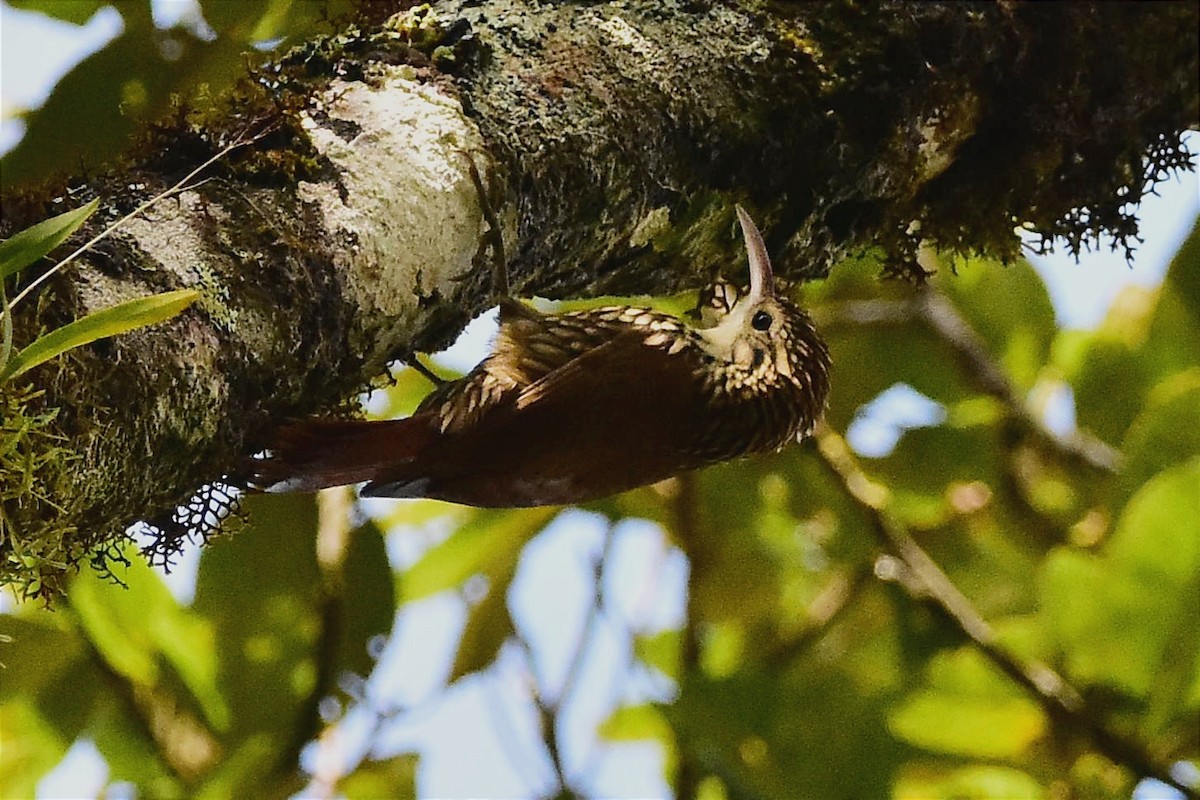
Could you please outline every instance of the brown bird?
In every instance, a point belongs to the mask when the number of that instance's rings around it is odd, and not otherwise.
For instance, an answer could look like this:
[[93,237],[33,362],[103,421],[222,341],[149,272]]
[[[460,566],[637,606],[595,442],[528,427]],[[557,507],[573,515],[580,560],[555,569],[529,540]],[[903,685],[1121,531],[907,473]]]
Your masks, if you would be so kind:
[[499,329],[491,354],[466,376],[435,388],[411,417],[393,421],[304,420],[284,427],[267,458],[254,461],[252,484],[269,491],[308,490],[368,481],[362,495],[402,498],[428,497],[482,507],[519,507],[575,503],[603,497],[721,461],[778,448],[811,432],[825,405],[830,355],[806,314],[777,293],[765,244],[748,213],[737,207],[750,265],[750,290],[740,298],[724,283],[710,289],[700,327],[691,327],[675,317],[640,307],[616,306],[546,315],[508,297],[499,302]]

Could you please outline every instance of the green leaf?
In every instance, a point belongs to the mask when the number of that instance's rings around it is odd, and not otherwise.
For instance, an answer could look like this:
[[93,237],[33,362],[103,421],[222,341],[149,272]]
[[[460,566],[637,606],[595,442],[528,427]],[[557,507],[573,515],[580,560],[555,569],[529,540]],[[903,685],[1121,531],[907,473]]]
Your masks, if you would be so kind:
[[1048,796],[1048,792],[1030,775],[1019,770],[1000,766],[976,765],[948,770],[939,764],[914,768],[906,768],[896,783],[892,796],[898,800],[1012,800],[1017,797],[1026,800],[1039,800]]
[[0,372],[0,382],[11,379],[69,350],[97,340],[151,325],[177,315],[199,298],[197,290],[179,290],[123,302],[112,307],[95,312],[46,334],[19,352]]
[[1169,716],[1178,721],[1185,715],[1200,652],[1195,633],[1196,598],[1200,593],[1200,537],[1196,536],[1196,520],[1200,518],[1200,457],[1164,471],[1149,481],[1130,499],[1100,557],[1061,547],[1050,555],[1040,571],[1041,610],[1065,655],[1068,672],[1080,682],[1110,687],[1134,698],[1150,698],[1157,708],[1169,708]]
[[5,279],[32,264],[56,248],[83,224],[99,207],[99,198],[80,207],[43,221],[21,231],[0,243],[0,280]]
[[981,759],[1013,759],[1022,755],[1045,731],[1046,721],[1039,707],[1031,700],[1019,697],[993,697],[964,695],[930,689],[916,692],[889,715],[889,729],[898,737],[914,745],[930,751]]
[[62,759],[72,740],[65,738],[40,713],[32,699],[15,699],[0,702],[0,718],[4,719],[0,727],[0,786],[4,787],[6,795],[14,797],[35,797],[37,784]]
[[469,578],[478,574],[502,574],[504,566],[515,562],[523,545],[548,524],[559,512],[555,507],[503,511],[479,510],[449,538],[427,551],[422,558],[401,576],[400,585],[402,602],[412,602],[445,590],[459,587]]
[[599,727],[599,735],[610,741],[628,741],[655,740],[669,747],[673,738],[669,727],[660,706],[649,704],[632,706],[624,706],[616,709]]
[[1184,462],[1200,453],[1200,368],[1193,368],[1163,382],[1152,391],[1145,407],[1129,428],[1121,447],[1125,460],[1123,468],[1116,478],[1115,487],[1114,508],[1120,510],[1131,495],[1162,469]]
[[[383,534],[373,521],[351,531],[341,569],[346,586],[339,599],[337,625],[336,664],[330,675],[336,680],[344,671],[364,676],[371,672],[375,663],[369,651],[369,643],[373,637],[386,634],[391,630],[396,610],[395,586],[387,555]],[[335,687],[330,686],[325,690],[331,694]]]
[[1022,260],[1007,266],[985,259],[969,258],[958,263],[955,272],[942,268],[932,281],[950,300],[1017,387],[1026,390],[1032,387],[1047,359],[1055,329],[1055,312],[1044,283],[1028,262]]
[[137,553],[131,553],[123,578],[128,588],[109,583],[90,570],[79,574],[69,587],[68,600],[87,638],[111,670],[125,678],[135,690],[167,692],[170,685],[163,667],[168,667],[181,682],[210,726],[218,731],[230,725],[230,711],[217,686],[217,668],[212,627],[179,606],[161,579]]
[[414,753],[406,753],[385,760],[361,762],[353,772],[339,780],[337,785],[338,793],[345,796],[348,800],[377,800],[381,798],[391,798],[395,800],[410,800],[416,797],[416,774],[419,756]]
[[[192,610],[212,625],[218,667],[217,683],[231,711],[231,725],[221,738],[231,753],[253,736],[264,735],[276,752],[304,735],[300,723],[311,718],[318,673],[316,657],[331,657],[333,653],[314,652],[322,629],[318,604],[320,576],[316,555],[318,512],[314,494],[250,495],[244,505],[250,522],[233,537],[214,540],[205,548],[200,561]],[[260,762],[259,770],[272,770],[270,762]]]
[[507,594],[515,572],[515,561],[511,568],[492,578],[486,595],[471,608],[467,623],[460,639],[448,682],[452,683],[467,675],[484,669],[492,663],[503,644],[514,631],[514,625],[507,604]]

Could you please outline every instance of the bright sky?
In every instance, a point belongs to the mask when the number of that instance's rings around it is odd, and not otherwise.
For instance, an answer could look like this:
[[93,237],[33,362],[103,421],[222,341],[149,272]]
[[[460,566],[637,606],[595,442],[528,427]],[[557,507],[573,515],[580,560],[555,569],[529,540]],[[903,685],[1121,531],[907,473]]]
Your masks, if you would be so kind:
[[[615,621],[602,626],[579,690],[580,701],[566,717],[565,757],[570,771],[587,777],[579,785],[597,796],[660,796],[666,793],[660,752],[648,745],[595,748],[595,728],[615,703],[670,697],[671,689],[643,672],[628,672],[627,627],[644,633],[680,625],[688,565],[651,524],[631,522],[622,525],[606,588]],[[414,748],[421,750],[420,791],[425,796],[481,795],[522,796],[546,789],[553,777],[534,735],[532,709],[522,700],[528,676],[518,652],[506,650],[493,670],[462,682],[407,723],[387,727],[375,746],[383,754]],[[589,603],[590,566],[606,531],[598,518],[571,511],[529,548],[509,599],[513,615],[535,649],[537,679],[557,689]],[[1156,285],[1200,210],[1200,186],[1194,173],[1158,187],[1159,196],[1147,198],[1140,211],[1144,240],[1132,267],[1112,252],[1085,254],[1080,264],[1061,254],[1031,259],[1048,284],[1061,324],[1078,328],[1097,325],[1115,295],[1127,284]],[[0,11],[0,105],[5,115],[40,104],[57,78],[119,31],[120,15],[107,7],[80,29],[2,5]],[[405,608],[367,691],[382,703],[411,705],[438,693],[465,615],[457,598],[437,597]],[[904,427],[933,422],[939,409],[916,393],[899,386],[865,413],[854,439],[865,451],[887,451]],[[107,769],[90,742],[80,742],[39,788],[39,797],[96,796],[107,781]],[[455,347],[438,357],[442,364],[468,370],[484,353],[495,326],[493,313],[472,323]],[[370,719],[352,711],[342,728],[337,752],[306,753],[308,765],[364,750]],[[167,579],[182,601],[190,600],[198,551],[192,549]],[[156,17],[162,22],[187,16],[192,0],[156,0]],[[21,135],[21,124],[9,118],[0,123],[0,153],[12,148]],[[1200,135],[1189,134],[1191,152],[1200,152]]]

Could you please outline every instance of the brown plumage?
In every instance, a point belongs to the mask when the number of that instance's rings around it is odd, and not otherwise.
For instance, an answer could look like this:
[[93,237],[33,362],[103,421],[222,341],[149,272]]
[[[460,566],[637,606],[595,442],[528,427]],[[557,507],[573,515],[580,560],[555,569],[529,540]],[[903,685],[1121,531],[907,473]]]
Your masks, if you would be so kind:
[[560,314],[543,314],[511,298],[500,302],[500,328],[491,354],[467,376],[434,389],[410,418],[383,422],[310,420],[285,426],[267,458],[255,462],[253,483],[269,491],[308,490],[367,481],[366,496],[431,497],[474,506],[513,507],[583,502],[653,482],[709,464],[777,448],[810,432],[823,409],[828,386],[829,355],[807,315],[785,298],[777,297],[765,245],[749,216],[738,207],[751,269],[751,289],[740,299],[724,284],[710,291],[700,327],[690,327],[675,317],[642,308],[617,306]]

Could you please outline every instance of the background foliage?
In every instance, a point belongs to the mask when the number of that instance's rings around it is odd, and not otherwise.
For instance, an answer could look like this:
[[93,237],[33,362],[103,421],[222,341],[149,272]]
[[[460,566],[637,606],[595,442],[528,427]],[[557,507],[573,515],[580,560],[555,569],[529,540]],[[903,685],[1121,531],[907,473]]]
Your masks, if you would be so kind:
[[[650,674],[664,689],[658,700],[619,703],[599,731],[607,743],[654,740],[663,751],[665,776],[686,797],[1127,797],[1142,770],[1200,758],[1200,644],[1195,623],[1200,582],[1200,448],[1195,435],[1200,396],[1200,235],[1193,231],[1158,291],[1129,289],[1096,331],[1059,330],[1040,280],[1029,267],[969,262],[942,268],[928,289],[878,281],[871,259],[845,265],[805,294],[833,347],[837,380],[821,443],[792,447],[778,455],[730,464],[590,506],[609,526],[605,544],[595,552],[595,616],[614,615],[605,560],[636,519],[651,521],[690,562],[685,622],[677,629],[630,631],[628,674]],[[470,511],[429,501],[388,504],[384,519],[355,525],[353,506],[309,497],[254,498],[245,529],[204,549],[193,601],[180,605],[139,558],[131,557],[122,589],[94,574],[79,575],[58,613],[24,608],[0,622],[6,635],[0,783],[25,795],[80,735],[94,740],[117,781],[132,781],[146,796],[222,795],[233,785],[259,796],[290,794],[311,780],[352,797],[412,791],[416,756],[371,747],[330,775],[296,771],[305,742],[330,740],[345,710],[356,708],[397,608],[442,593],[457,593],[468,611],[444,683],[492,668],[505,646],[530,649],[508,597],[528,552],[559,511]],[[889,453],[852,462],[838,437],[879,393],[905,383],[938,404],[933,423],[905,430]],[[879,536],[881,523],[925,549],[995,634],[982,644],[970,640],[896,540]],[[1077,419],[1120,459],[1115,471],[1082,456],[1077,443],[1046,428],[1036,402],[1053,388],[1073,394]],[[531,659],[529,692],[553,755],[575,688],[542,681]],[[1049,667],[1070,684],[1068,708],[1004,674],[1003,664]],[[420,378],[405,371],[389,391],[385,414],[403,413],[425,390]],[[982,371],[990,365],[1033,408],[1013,407]],[[960,322],[953,338],[929,322],[931,301]],[[390,570],[384,538],[402,539],[409,566]],[[562,769],[570,791],[588,794],[586,780]],[[587,627],[577,657],[587,659]]]
[[[882,282],[869,254],[804,293],[833,349],[836,368],[827,429],[814,441],[773,456],[726,465],[574,511],[486,512],[423,502],[392,503],[373,521],[345,496],[253,498],[243,528],[203,549],[193,597],[178,600],[130,546],[128,566],[115,575],[79,574],[57,612],[26,605],[0,618],[0,787],[27,797],[78,741],[91,741],[109,767],[108,782],[132,784],[139,796],[286,796],[298,792],[352,797],[413,796],[421,757],[388,734],[394,725],[416,725],[457,687],[517,666],[531,713],[506,722],[543,747],[533,759],[552,774],[535,787],[546,796],[598,793],[590,771],[564,756],[577,735],[571,713],[599,690],[585,677],[603,633],[625,652],[594,750],[653,742],[664,782],[685,798],[872,797],[1128,797],[1139,777],[1195,775],[1200,766],[1200,534],[1200,234],[1192,232],[1157,291],[1128,289],[1096,331],[1061,330],[1040,280],[1027,264],[943,263],[928,289]],[[97,161],[117,147],[137,118],[163,112],[182,88],[217,86],[238,71],[246,42],[305,32],[320,20],[271,3],[201,3],[215,39],[175,30],[177,48],[146,52],[153,26],[148,5],[124,4],[126,32],[67,76],[3,165],[44,173],[78,141],[76,120],[86,115]],[[569,536],[585,521],[607,531],[589,551],[586,617],[548,653],[515,599],[533,569],[565,569],[544,555],[550,536]],[[451,653],[420,651],[413,656],[442,670],[440,683],[418,704],[390,699],[380,655],[405,641],[396,625],[441,596],[463,610]],[[612,566],[618,552],[651,530],[668,560],[687,557],[686,607],[670,625],[634,623]],[[854,455],[841,438],[899,384],[929,399],[927,421],[903,430],[894,446]],[[387,393],[385,416],[407,412],[427,386],[404,371]],[[100,3],[23,0],[16,4],[84,20]],[[188,65],[186,84],[165,84],[164,52]],[[1076,420],[1049,427],[1047,411],[1065,399]],[[128,76],[99,88],[95,76]]]

